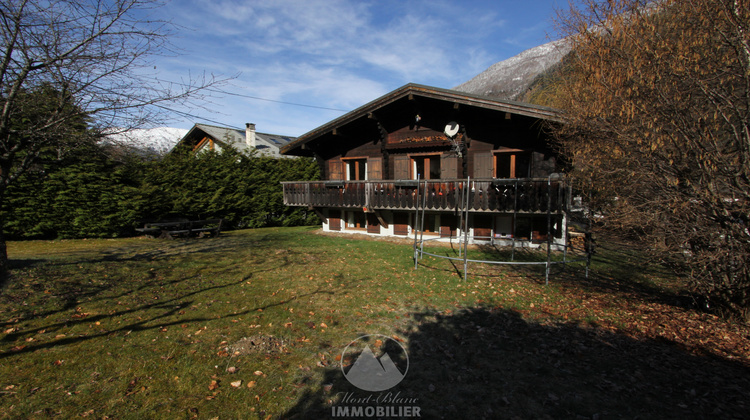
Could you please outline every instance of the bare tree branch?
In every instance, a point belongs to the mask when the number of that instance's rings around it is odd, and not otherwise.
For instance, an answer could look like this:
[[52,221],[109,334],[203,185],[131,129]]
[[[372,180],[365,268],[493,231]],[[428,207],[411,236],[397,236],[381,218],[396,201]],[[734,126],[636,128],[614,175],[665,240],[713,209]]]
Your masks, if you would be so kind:
[[558,93],[550,104],[565,109],[568,123],[558,132],[563,153],[567,155],[592,207],[602,210],[604,224],[635,234],[682,269],[695,291],[710,297],[724,308],[750,320],[750,124],[750,44],[747,29],[750,24],[750,2],[746,0],[663,0],[655,3],[642,0],[584,1],[581,6],[560,15],[561,31],[574,45],[563,76],[549,88]]
[[[200,107],[204,89],[219,86],[227,80],[205,75],[175,84],[158,83],[146,70],[152,66],[152,58],[172,53],[169,37],[174,27],[170,22],[149,19],[147,15],[160,4],[149,0],[0,0],[0,40],[2,44],[0,63],[0,209],[5,188],[30,167],[44,148],[66,149],[73,146],[81,135],[80,124],[86,124],[90,131],[102,133],[115,127],[126,130],[147,124],[157,124],[169,118],[169,108],[175,106]],[[4,271],[6,258],[2,237],[2,224],[0,220],[0,274]],[[37,103],[44,97],[44,104]]]

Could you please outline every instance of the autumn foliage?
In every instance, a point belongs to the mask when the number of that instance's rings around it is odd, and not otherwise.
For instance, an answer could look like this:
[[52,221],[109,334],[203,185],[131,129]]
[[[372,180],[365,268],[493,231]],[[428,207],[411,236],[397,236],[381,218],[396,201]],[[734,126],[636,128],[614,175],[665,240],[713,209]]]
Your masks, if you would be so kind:
[[585,5],[560,15],[562,32],[574,46],[552,82],[541,89],[537,97],[565,111],[568,123],[558,131],[561,149],[567,159],[589,206],[606,227],[621,229],[631,234],[679,270],[707,306],[748,319],[750,311],[750,155],[750,0],[690,0],[651,2],[636,0],[614,0],[606,2],[584,1]]

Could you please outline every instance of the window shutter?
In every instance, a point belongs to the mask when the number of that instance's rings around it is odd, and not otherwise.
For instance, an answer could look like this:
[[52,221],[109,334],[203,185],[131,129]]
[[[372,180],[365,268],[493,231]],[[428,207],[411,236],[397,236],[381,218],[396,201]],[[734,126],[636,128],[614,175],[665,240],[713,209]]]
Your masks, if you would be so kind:
[[343,165],[341,160],[336,159],[329,161],[329,175],[328,180],[343,180],[344,178],[343,169]]
[[382,158],[378,157],[372,157],[368,159],[367,164],[368,176],[368,180],[383,180],[382,173]]
[[329,230],[336,231],[340,231],[341,229],[341,212],[339,211],[331,211],[331,212],[328,218],[329,228]]
[[455,156],[447,156],[442,156],[441,171],[441,179],[453,179],[458,178],[458,158]]
[[410,179],[409,172],[409,165],[410,161],[407,155],[398,155],[394,157],[394,179],[398,180],[401,179]]
[[493,178],[493,164],[492,160],[493,156],[491,152],[483,152],[481,153],[476,153],[474,156],[474,177],[479,179],[484,178]]

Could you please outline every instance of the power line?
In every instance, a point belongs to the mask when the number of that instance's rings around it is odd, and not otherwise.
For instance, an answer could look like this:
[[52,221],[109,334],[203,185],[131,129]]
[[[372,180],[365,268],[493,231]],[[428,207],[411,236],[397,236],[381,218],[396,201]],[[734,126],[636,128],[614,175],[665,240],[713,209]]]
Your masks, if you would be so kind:
[[191,119],[204,121],[212,123],[224,127],[233,127],[238,128],[235,126],[207,118],[192,114],[187,112],[181,111],[174,109],[161,105],[153,105],[157,107],[165,110]]
[[[207,91],[228,95],[264,101],[282,104],[287,105],[303,107],[326,110],[334,111],[339,112],[349,112],[349,110],[338,109],[320,106],[305,104],[296,103],[276,100],[243,94],[230,92],[225,91],[211,88],[206,88]],[[191,86],[186,84],[177,82],[162,80],[157,78],[156,80],[160,82],[168,83],[177,85],[182,86]]]
[[327,110],[341,112],[349,112],[346,110],[338,109],[312,105],[303,104],[281,101],[258,97],[254,96],[223,91],[211,89],[206,89],[209,91],[220,93],[228,95],[259,100],[287,105]]

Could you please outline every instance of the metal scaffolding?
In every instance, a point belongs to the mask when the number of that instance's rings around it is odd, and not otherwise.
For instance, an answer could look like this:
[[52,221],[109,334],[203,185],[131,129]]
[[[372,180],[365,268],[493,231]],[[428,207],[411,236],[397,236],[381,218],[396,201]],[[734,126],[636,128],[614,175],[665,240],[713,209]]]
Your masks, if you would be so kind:
[[[415,270],[419,265],[419,261],[426,255],[438,258],[461,262],[463,266],[463,280],[467,281],[468,263],[475,263],[505,265],[545,265],[545,284],[549,285],[550,270],[553,265],[580,262],[586,262],[586,278],[588,278],[592,251],[592,242],[588,227],[584,234],[584,257],[576,259],[569,259],[570,237],[570,225],[572,220],[571,187],[561,174],[551,174],[547,180],[547,190],[546,194],[547,202],[546,214],[547,220],[546,251],[546,261],[515,261],[515,251],[517,244],[516,234],[518,214],[519,179],[514,180],[514,208],[512,213],[513,219],[513,230],[511,248],[511,257],[509,261],[502,261],[471,259],[468,255],[469,232],[471,228],[469,221],[470,198],[474,193],[472,189],[471,178],[467,178],[461,189],[455,210],[459,213],[458,257],[435,254],[424,250],[424,243],[438,238],[424,239],[427,190],[427,182],[417,179],[414,244],[414,252]],[[552,261],[552,248],[553,244],[552,225],[552,179],[563,180],[565,185],[559,184],[559,188],[567,188],[567,198],[562,205],[562,222],[564,229],[562,249],[563,255],[563,261]],[[490,242],[494,244],[494,238],[490,236]],[[450,241],[454,240],[451,235]],[[558,247],[562,245],[555,243]]]

